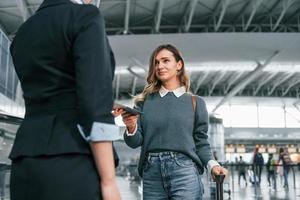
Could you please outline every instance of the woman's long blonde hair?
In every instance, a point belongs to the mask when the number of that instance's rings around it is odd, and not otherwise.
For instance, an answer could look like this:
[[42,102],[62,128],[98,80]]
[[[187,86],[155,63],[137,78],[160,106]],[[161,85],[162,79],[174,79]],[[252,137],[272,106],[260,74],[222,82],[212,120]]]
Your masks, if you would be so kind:
[[134,98],[134,103],[137,104],[143,102],[147,96],[148,95],[152,93],[158,92],[161,87],[161,81],[156,77],[155,64],[156,66],[155,59],[157,55],[161,50],[165,49],[173,53],[174,59],[175,57],[176,62],[182,62],[182,67],[178,73],[179,78],[181,86],[185,86],[186,87],[186,91],[189,91],[190,85],[190,80],[188,75],[185,69],[184,61],[178,49],[174,46],[170,44],[165,44],[158,46],[153,52],[150,58],[149,63],[149,69],[147,77],[147,84],[144,89],[142,93],[138,95]]

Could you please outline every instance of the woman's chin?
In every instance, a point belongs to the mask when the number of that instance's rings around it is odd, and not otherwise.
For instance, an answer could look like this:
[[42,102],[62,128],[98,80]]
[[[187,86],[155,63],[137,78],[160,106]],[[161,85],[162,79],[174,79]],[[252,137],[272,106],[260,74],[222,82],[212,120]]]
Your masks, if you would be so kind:
[[159,79],[162,83],[167,82],[168,79],[167,79],[161,78],[163,79]]
[[158,79],[162,82],[169,80],[168,79],[168,77],[162,76],[158,76]]

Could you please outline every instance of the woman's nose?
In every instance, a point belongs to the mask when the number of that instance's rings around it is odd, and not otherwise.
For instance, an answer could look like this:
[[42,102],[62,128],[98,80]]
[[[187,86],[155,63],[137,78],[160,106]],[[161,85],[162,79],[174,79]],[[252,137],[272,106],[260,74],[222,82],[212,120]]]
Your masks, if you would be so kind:
[[162,69],[164,67],[162,63],[158,63],[157,67],[159,68],[157,69]]

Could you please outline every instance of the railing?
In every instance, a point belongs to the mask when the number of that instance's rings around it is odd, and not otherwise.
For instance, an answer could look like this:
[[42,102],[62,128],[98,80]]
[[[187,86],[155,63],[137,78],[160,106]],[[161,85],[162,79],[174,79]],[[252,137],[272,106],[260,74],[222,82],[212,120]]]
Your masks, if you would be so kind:
[[[254,186],[254,193],[255,197],[259,197],[259,189],[260,185],[258,183],[259,174],[256,172],[259,172],[259,166],[251,164],[241,164],[243,165],[232,163],[223,163],[222,166],[226,168],[229,172],[229,179],[230,183],[231,193],[235,191],[235,180],[236,182],[235,176],[239,176],[238,174],[238,170],[241,166],[246,168],[245,171],[252,170],[255,182],[251,184]],[[281,167],[285,167],[289,168],[289,171],[292,176],[293,183],[292,186],[293,190],[300,186],[298,185],[297,187],[297,183],[296,178],[299,179],[299,176],[296,176],[297,170],[299,170],[300,172],[300,165],[298,164],[291,164],[287,165],[277,164],[273,164],[275,165],[270,165],[275,167],[274,175],[275,177],[275,187],[274,189],[277,190],[276,186],[277,180],[276,175],[277,177],[277,172],[276,168]],[[262,170],[265,170],[268,174],[267,166],[265,163],[262,167]]]
[[[10,173],[11,165],[8,163],[3,162],[3,157],[2,158],[0,162],[0,200],[5,200],[10,199],[9,190]],[[15,133],[9,133],[5,131],[6,125],[16,125],[16,126],[20,125],[23,119],[21,118],[10,115],[5,114],[0,112],[0,127],[1,137],[11,140],[11,141],[14,140]],[[4,156],[3,153],[4,149],[1,149],[1,156]],[[7,145],[9,149],[11,146]],[[10,151],[10,149],[5,150]],[[5,140],[1,141],[4,142],[4,141]]]
[[1,200],[8,199],[9,197],[9,188],[10,172],[10,165],[9,165],[5,163],[0,163],[0,198]]

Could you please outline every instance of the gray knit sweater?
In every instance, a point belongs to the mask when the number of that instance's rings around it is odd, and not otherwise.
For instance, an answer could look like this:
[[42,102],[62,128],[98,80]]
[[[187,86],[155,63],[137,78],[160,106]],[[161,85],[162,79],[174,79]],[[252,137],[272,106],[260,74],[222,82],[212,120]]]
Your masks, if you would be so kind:
[[197,96],[196,101],[196,108],[195,112],[193,111],[191,94],[186,93],[179,97],[177,97],[170,91],[166,96],[162,97],[158,93],[154,93],[147,96],[146,100],[136,109],[140,109],[143,113],[138,121],[137,133],[133,136],[128,136],[125,132],[124,139],[127,145],[133,148],[141,147],[140,159],[138,167],[139,174],[142,178],[142,170],[144,161],[148,152],[172,151],[184,153],[190,157],[198,166],[200,173],[202,173],[209,160],[213,159],[210,146],[207,140],[208,122],[208,115],[205,103],[203,99]]

